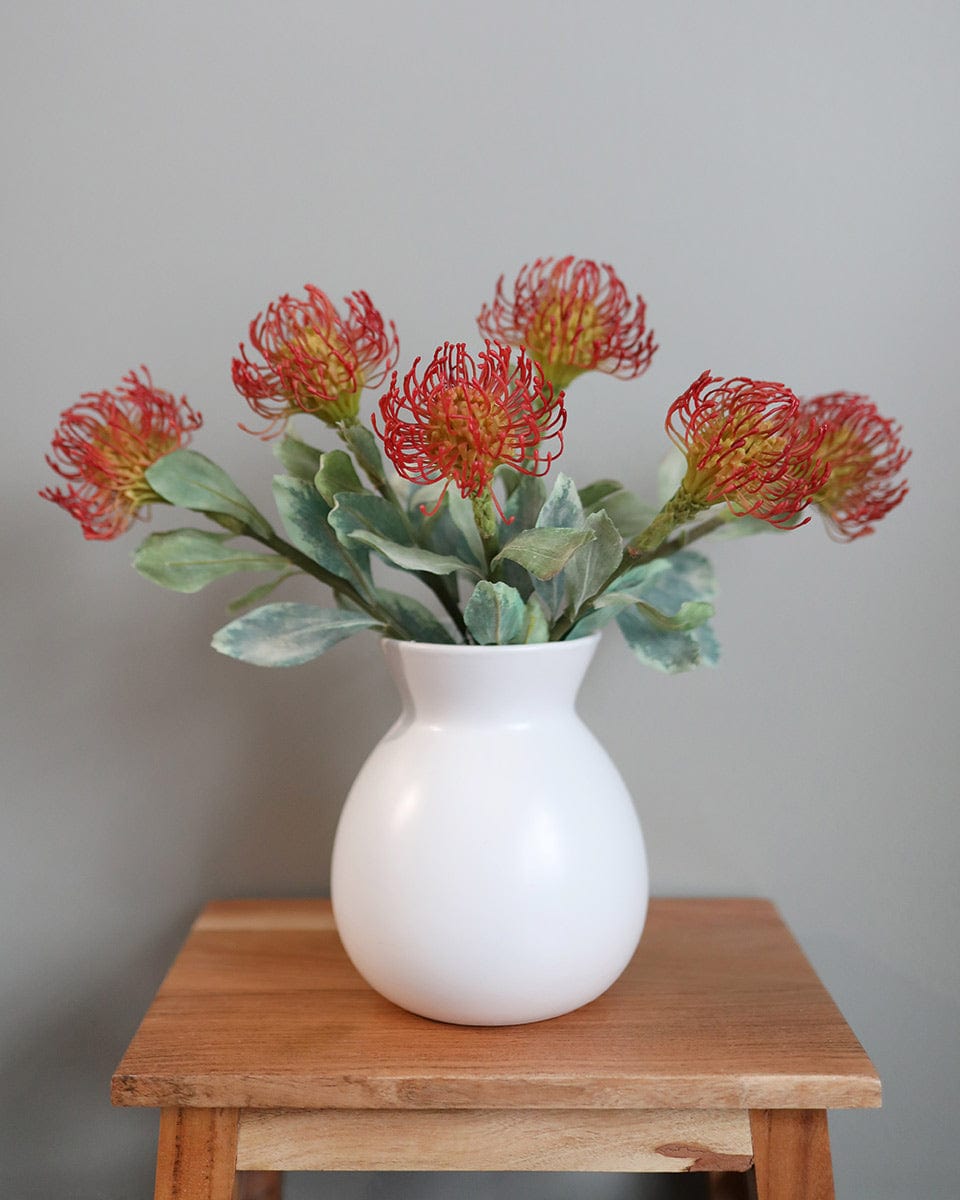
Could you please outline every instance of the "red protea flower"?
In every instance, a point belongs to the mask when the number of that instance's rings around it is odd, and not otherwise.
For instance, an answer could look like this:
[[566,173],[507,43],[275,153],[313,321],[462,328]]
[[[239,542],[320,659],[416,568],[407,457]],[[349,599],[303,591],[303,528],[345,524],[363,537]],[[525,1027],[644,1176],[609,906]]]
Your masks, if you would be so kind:
[[505,295],[503,275],[498,281],[493,305],[483,307],[477,322],[483,334],[525,348],[542,366],[546,379],[557,389],[566,387],[579,374],[594,369],[626,379],[638,376],[648,367],[656,348],[653,333],[645,330],[646,306],[641,296],[636,296],[633,312],[627,290],[611,266],[569,256],[561,259],[540,259],[522,268],[515,281],[512,300]]
[[344,299],[347,312],[342,317],[325,293],[308,283],[304,300],[285,295],[250,322],[249,336],[253,349],[263,358],[263,366],[251,362],[243,345],[232,366],[233,383],[257,414],[270,422],[261,435],[266,439],[280,432],[290,415],[300,412],[313,414],[331,426],[356,422],[362,389],[380,384],[398,360],[398,340],[394,323],[386,324],[365,291],[356,291]]
[[896,478],[911,455],[900,442],[900,427],[880,414],[867,396],[839,392],[820,396],[802,402],[800,411],[803,418],[813,420],[824,427],[821,455],[830,465],[830,476],[812,495],[811,502],[818,506],[832,535],[844,542],[873,533],[875,523],[902,501],[908,490],[907,482]]
[[798,398],[782,384],[736,377],[725,381],[705,371],[668,409],[666,432],[687,458],[688,467],[681,489],[698,506],[705,507],[724,502],[737,516],[750,515],[777,525],[789,524],[827,480],[829,468],[817,455],[823,432],[812,417],[800,418]]
[[162,500],[145,479],[147,469],[160,458],[190,442],[190,433],[200,427],[203,419],[186,401],[154,387],[148,370],[142,366],[143,381],[131,370],[115,392],[107,391],[83,394],[82,401],[63,412],[52,443],[53,456],[47,455],[47,463],[71,485],[66,489],[45,488],[39,495],[61,506],[80,522],[86,539],[109,540],[121,534],[145,506]]
[[[528,475],[544,475],[562,450],[562,432],[566,419],[562,392],[554,392],[539,366],[522,351],[514,358],[509,347],[488,341],[475,360],[461,343],[440,346],[420,379],[418,375],[419,357],[403,380],[402,392],[395,373],[389,390],[379,401],[382,431],[374,417],[374,427],[399,475],[423,486],[442,480],[456,485],[462,496],[476,498],[490,491],[495,469],[504,463]],[[503,516],[496,496],[492,499]]]

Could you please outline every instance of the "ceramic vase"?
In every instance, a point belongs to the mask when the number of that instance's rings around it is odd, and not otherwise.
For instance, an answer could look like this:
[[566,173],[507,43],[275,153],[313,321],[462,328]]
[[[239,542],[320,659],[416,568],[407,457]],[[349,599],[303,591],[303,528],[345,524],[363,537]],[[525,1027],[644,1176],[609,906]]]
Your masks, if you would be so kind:
[[600,639],[596,636],[566,642],[516,646],[452,646],[384,640],[384,651],[402,700],[402,714],[367,759],[345,803],[334,842],[331,888],[336,926],[351,961],[368,983],[390,1001],[421,1016],[458,1024],[501,1025],[542,1020],[576,1009],[601,995],[618,977],[634,953],[642,931],[649,895],[644,841],[632,799],[611,759],[575,711],[575,697]]

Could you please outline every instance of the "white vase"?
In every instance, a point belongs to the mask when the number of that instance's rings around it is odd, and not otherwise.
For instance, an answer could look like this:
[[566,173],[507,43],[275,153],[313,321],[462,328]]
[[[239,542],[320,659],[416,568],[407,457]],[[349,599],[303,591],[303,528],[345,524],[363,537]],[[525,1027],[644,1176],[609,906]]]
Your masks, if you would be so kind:
[[574,711],[575,696],[600,638],[596,636],[566,642],[518,646],[465,647],[385,640],[384,651],[403,700],[403,713],[365,762],[344,806],[334,843],[331,888],[336,926],[352,963],[374,989],[408,1011],[446,1022],[483,1025],[525,1023],[561,1015],[597,998],[614,982],[630,960],[642,932],[648,900],[648,877],[642,832],[628,791],[608,755]]

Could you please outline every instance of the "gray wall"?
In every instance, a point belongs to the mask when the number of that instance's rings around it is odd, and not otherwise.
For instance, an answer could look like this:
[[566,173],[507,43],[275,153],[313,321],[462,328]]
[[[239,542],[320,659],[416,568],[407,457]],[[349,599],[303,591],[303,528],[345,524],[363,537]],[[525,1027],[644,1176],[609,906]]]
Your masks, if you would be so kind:
[[[837,1115],[831,1123],[841,1197],[954,1197],[958,1058],[956,517],[958,422],[958,6],[950,3],[407,3],[5,3],[2,43],[3,308],[3,747],[0,1194],[11,1199],[129,1200],[150,1195],[155,1115],[109,1108],[108,1078],[196,908],[209,896],[322,894],[337,812],[354,773],[395,710],[375,640],[359,637],[310,667],[275,673],[243,667],[206,649],[231,588],[188,599],[150,587],[128,567],[137,538],[87,545],[67,516],[34,496],[50,480],[41,458],[61,408],[146,361],[164,387],[187,393],[207,418],[198,442],[269,506],[270,452],[235,428],[247,410],[229,385],[229,358],[259,306],[310,279],[337,296],[364,286],[399,324],[404,363],[445,339],[474,338],[473,318],[497,276],[536,255],[572,253],[608,261],[646,298],[663,347],[647,377],[633,385],[590,376],[571,388],[566,470],[582,480],[612,474],[645,489],[664,447],[664,407],[701,369],[785,380],[801,393],[861,389],[902,420],[913,454],[910,497],[873,538],[840,547],[815,523],[799,533],[720,545],[722,668],[671,680],[643,671],[611,632],[583,692],[582,710],[621,765],[644,821],[657,893],[767,894],[776,900],[886,1079],[883,1111]],[[497,1196],[531,1190],[522,1180],[303,1179],[290,1190],[297,1196]],[[535,1180],[535,1195],[647,1196],[642,1183],[618,1178]]]

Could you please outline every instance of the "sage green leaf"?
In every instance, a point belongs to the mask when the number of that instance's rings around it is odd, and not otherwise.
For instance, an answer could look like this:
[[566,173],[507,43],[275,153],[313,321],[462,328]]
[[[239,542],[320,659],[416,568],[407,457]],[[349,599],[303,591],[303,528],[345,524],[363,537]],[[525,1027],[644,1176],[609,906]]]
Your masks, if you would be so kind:
[[625,541],[629,541],[648,527],[656,515],[657,510],[626,489],[622,489],[607,496],[603,504],[603,508]]
[[350,535],[352,539],[375,550],[384,560],[405,570],[426,572],[432,574],[445,575],[460,570],[474,578],[480,578],[480,570],[456,557],[438,554],[419,547],[402,544],[366,530],[357,529]]
[[[715,665],[719,656],[719,644],[708,620],[690,627],[691,623],[705,617],[716,590],[711,564],[704,556],[692,551],[681,551],[667,559],[657,560],[625,574],[614,586],[617,592],[628,592],[636,600],[644,601],[642,607],[634,604],[617,613],[617,622],[634,652],[645,663],[668,673],[686,670],[698,665]],[[664,618],[672,618],[687,628],[665,627]],[[649,571],[658,561],[666,564],[655,572]],[[645,608],[655,610],[654,618]]]
[[543,479],[537,476],[521,475],[519,481],[504,504],[504,514],[507,519],[502,535],[505,542],[521,532],[534,527],[546,501],[546,489]]
[[190,449],[179,449],[158,459],[145,473],[146,480],[156,493],[168,502],[194,511],[221,514],[238,522],[240,526],[248,527],[263,537],[272,534],[270,525],[224,471],[204,455]]
[[291,569],[280,574],[274,579],[263,584],[256,586],[246,593],[230,602],[227,606],[227,611],[231,613],[239,613],[259,604],[268,597],[286,580],[301,573],[296,569]]
[[619,481],[608,479],[601,479],[580,489],[578,493],[581,504],[585,512],[602,508],[607,497],[625,489]]
[[476,524],[472,501],[462,496],[457,488],[450,488],[447,493],[446,504],[453,524],[462,536],[471,561],[484,570],[486,563],[486,559],[482,539]]
[[548,618],[541,602],[535,594],[529,596],[525,605],[523,633],[519,640],[526,644],[543,643],[549,641],[550,628]]
[[315,485],[329,506],[333,507],[337,493],[361,493],[366,490],[356,471],[352,460],[346,452],[340,449],[324,453],[314,477]]
[[228,656],[253,665],[273,667],[301,665],[315,658],[340,641],[360,631],[378,625],[376,619],[366,614],[291,602],[278,602],[261,607],[233,621],[219,630],[212,639],[213,648]]
[[620,533],[606,513],[602,509],[586,518],[585,527],[594,534],[594,539],[581,546],[571,557],[564,571],[568,605],[575,614],[587,600],[601,589],[620,564],[623,556],[623,542]]
[[394,625],[405,632],[415,641],[444,644],[452,644],[455,640],[447,627],[419,601],[405,594],[378,588],[375,593],[378,606],[388,613]]
[[320,467],[322,451],[304,442],[292,434],[286,433],[276,445],[274,452],[288,474],[307,481],[313,481]]
[[214,580],[241,571],[280,571],[286,562],[275,554],[253,552],[228,543],[233,535],[184,528],[150,535],[140,544],[133,557],[133,565],[140,574],[163,587],[183,593],[197,592]]
[[330,507],[311,482],[290,476],[276,476],[273,482],[274,499],[288,539],[302,553],[331,573],[350,582],[361,582],[369,580],[369,566],[365,556],[359,553],[352,558],[342,546],[330,523]]
[[349,549],[356,549],[355,534],[359,531],[371,533],[395,543],[408,546],[412,545],[412,534],[399,510],[382,496],[369,492],[356,493],[344,492],[338,494],[329,516],[329,523],[342,545]]
[[500,551],[493,561],[494,565],[506,559],[520,564],[539,580],[551,580],[561,572],[572,556],[581,546],[595,538],[594,531],[587,529],[559,528],[535,528],[522,531]]
[[536,528],[560,528],[579,529],[583,527],[584,515],[583,508],[574,481],[562,472],[557,475],[554,485],[537,518]]
[[[441,501],[442,484],[416,489],[411,497],[408,510],[408,518],[414,530],[413,543],[442,556],[450,556],[471,564],[476,563],[484,571],[485,564],[482,554],[482,542],[480,546],[481,556],[477,557],[474,537],[469,543],[464,533],[453,520],[450,504],[454,494],[452,488]],[[464,502],[469,506],[469,520],[473,523],[474,533],[478,540],[471,504]],[[421,504],[426,508],[426,514],[420,511]]]
[[344,439],[350,447],[362,469],[366,472],[371,479],[380,480],[384,479],[384,471],[383,462],[377,439],[372,431],[361,424],[345,426],[343,434]]
[[464,609],[464,620],[469,630],[479,645],[508,645],[524,639],[526,610],[523,599],[515,589],[506,584],[481,580],[476,586]]
[[632,652],[645,664],[668,674],[674,674],[690,670],[701,664],[701,650],[693,632],[665,630],[656,625],[634,606],[619,613],[616,620]]

